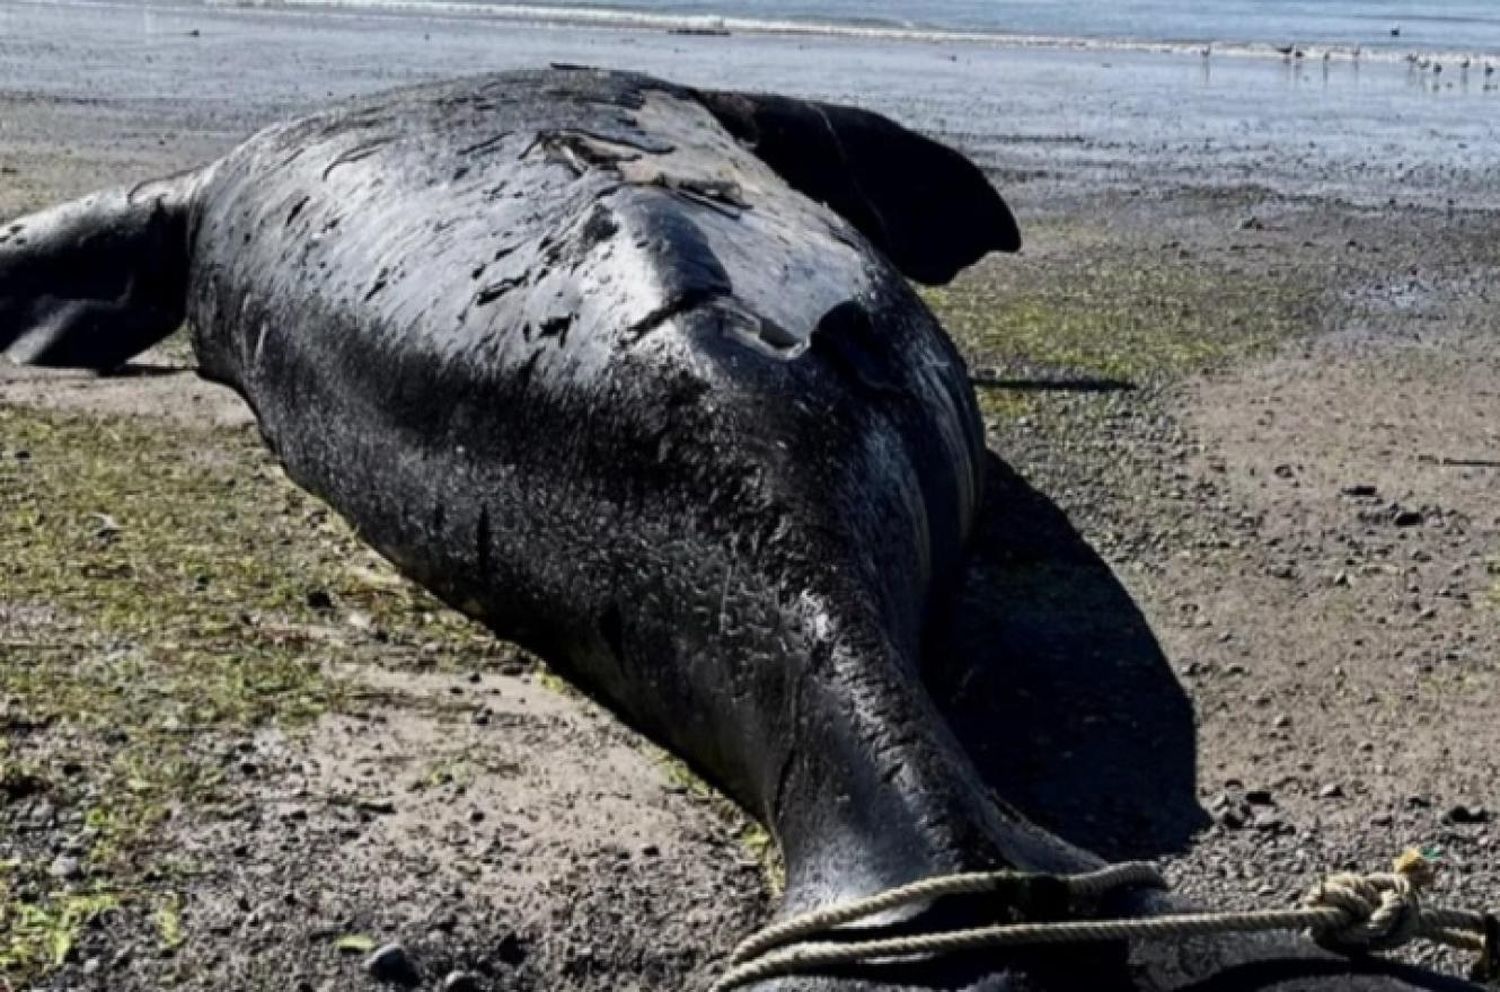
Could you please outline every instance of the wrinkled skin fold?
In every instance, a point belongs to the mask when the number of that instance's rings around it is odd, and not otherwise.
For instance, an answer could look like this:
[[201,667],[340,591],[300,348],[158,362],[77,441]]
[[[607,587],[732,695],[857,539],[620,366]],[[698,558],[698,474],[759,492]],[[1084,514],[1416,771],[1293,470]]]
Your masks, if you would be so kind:
[[[926,618],[960,570],[982,490],[983,429],[961,357],[906,280],[943,282],[987,252],[1020,246],[1014,218],[978,170],[955,152],[867,112],[777,97],[695,91],[636,75],[561,69],[497,75],[379,97],[271,128],[198,172],[69,204],[0,228],[0,346],[24,361],[109,369],[189,321],[202,373],[240,391],[291,477],[344,514],[370,544],[458,609],[537,653],[627,721],[677,754],[771,827],[787,860],[786,914],[942,872],[1000,867],[1068,871],[1098,864],[991,798],[922,689],[917,665]],[[1121,947],[887,965],[763,985],[788,990],[1206,987],[1410,988],[1403,976],[1357,970],[1295,942],[1229,941],[1128,958]],[[988,922],[993,906],[934,906],[926,922]],[[1146,912],[1144,897],[1113,908]]]

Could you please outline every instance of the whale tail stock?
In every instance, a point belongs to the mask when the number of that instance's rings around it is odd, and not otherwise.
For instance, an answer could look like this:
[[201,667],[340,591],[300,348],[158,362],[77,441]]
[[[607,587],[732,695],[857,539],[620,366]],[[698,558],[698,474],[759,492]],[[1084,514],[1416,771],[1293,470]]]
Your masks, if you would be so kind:
[[0,225],[0,352],[18,363],[110,371],[174,332],[184,320],[189,263],[190,207],[199,184],[199,172],[92,194]]

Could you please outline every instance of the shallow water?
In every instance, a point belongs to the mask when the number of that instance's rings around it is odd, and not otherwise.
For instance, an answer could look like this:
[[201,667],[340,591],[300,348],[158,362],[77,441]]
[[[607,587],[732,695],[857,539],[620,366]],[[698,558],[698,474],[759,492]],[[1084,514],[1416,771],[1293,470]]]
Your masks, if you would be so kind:
[[[825,34],[866,33],[892,39],[957,35],[1100,47],[1151,44],[1200,48],[1207,42],[1223,53],[1271,54],[1276,47],[1299,46],[1315,57],[1326,49],[1348,58],[1358,48],[1368,57],[1434,52],[1483,54],[1500,52],[1500,8],[1488,0],[1430,0],[1424,4],[1397,0],[1195,0],[1112,0],[1107,4],[1028,0],[722,0],[304,0],[247,0],[254,3],[374,9],[401,7],[434,10],[462,8],[515,19],[552,19],[655,27],[719,25],[741,31],[800,31]],[[246,0],[200,0],[209,3],[243,4]]]
[[260,8],[120,2],[12,0],[0,9],[0,91],[76,98],[175,101],[263,121],[336,98],[430,78],[563,61],[643,70],[691,84],[779,91],[863,104],[949,138],[1005,177],[1007,184],[1096,183],[1133,189],[1250,186],[1296,195],[1337,196],[1360,202],[1500,206],[1500,79],[1473,68],[1437,76],[1401,62],[1204,58],[1194,53],[994,45],[968,42],[764,33],[685,37],[659,29],[548,24],[456,14]]
[[886,24],[917,28],[1023,34],[1055,38],[1132,39],[1192,43],[1206,42],[1363,46],[1369,48],[1500,51],[1500,7],[1486,0],[1445,0],[1415,4],[1404,0],[1244,0],[1112,0],[1108,3],[1072,3],[1050,0],[791,0],[579,0],[576,6],[738,16],[764,19]]

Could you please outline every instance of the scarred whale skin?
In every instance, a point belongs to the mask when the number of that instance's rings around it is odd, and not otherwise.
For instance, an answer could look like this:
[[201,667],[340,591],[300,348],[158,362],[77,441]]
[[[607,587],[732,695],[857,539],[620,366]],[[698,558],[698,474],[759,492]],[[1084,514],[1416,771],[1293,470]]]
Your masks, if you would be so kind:
[[[337,507],[370,543],[447,601],[536,652],[648,735],[680,754],[776,830],[795,903],[812,905],[946,867],[999,861],[992,812],[966,809],[981,794],[914,680],[921,624],[934,579],[956,570],[979,495],[983,431],[961,358],[897,270],[852,224],[793,189],[714,115],[715,101],[636,77],[567,72],[516,76],[414,92],[291,123],[258,136],[213,167],[194,210],[188,317],[204,373],[243,391],[290,476]],[[1007,211],[976,172],[977,207],[990,209],[994,244],[1014,236]]]
[[[980,173],[959,155],[871,113],[776,97],[690,90],[638,75],[567,68],[478,78],[375,98],[268,129],[201,171],[68,204],[0,228],[0,346],[24,361],[110,369],[188,320],[202,373],[240,391],[292,479],[332,504],[372,546],[455,607],[544,657],[571,681],[677,754],[771,827],[787,863],[786,913],[943,872],[999,867],[1073,871],[1098,864],[991,799],[922,688],[917,662],[926,614],[959,570],[982,490],[983,429],[961,357],[905,278],[941,283],[988,251],[1019,247],[1013,216]],[[1087,948],[763,983],[785,989],[1126,987],[1132,983],[1121,954]]]

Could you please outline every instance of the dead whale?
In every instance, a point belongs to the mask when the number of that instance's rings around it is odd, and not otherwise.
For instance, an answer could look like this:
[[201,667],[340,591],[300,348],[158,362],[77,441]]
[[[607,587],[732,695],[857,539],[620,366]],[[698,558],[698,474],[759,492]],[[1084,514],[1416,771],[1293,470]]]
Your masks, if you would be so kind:
[[[866,111],[770,96],[698,91],[631,74],[565,69],[490,76],[380,96],[268,129],[202,170],[56,207],[0,229],[0,346],[21,361],[109,370],[188,321],[202,373],[241,392],[290,477],[344,514],[369,543],[456,608],[537,653],[631,724],[685,759],[773,830],[788,868],[785,915],[944,873],[1002,868],[1076,873],[1099,861],[1035,827],[988,793],[925,693],[917,670],[925,619],[960,568],[982,491],[983,429],[961,357],[906,281],[943,282],[987,252],[1019,247],[1014,217],[980,172],[959,154]],[[1117,947],[961,958],[764,983],[790,989],[1135,987],[1142,973]],[[996,910],[944,901],[917,914],[964,921]],[[1339,969],[1317,987],[1402,987],[1386,974],[1352,981]],[[1200,948],[1190,976],[1227,958]],[[910,912],[877,922],[900,929]]]

